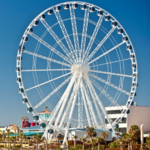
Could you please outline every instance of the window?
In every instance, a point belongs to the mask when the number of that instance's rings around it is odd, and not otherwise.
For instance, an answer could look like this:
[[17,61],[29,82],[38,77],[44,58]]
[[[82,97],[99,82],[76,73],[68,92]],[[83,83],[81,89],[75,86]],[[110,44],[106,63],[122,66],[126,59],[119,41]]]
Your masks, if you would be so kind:
[[111,110],[107,111],[107,114],[119,114],[123,111],[121,110]]
[[124,133],[126,133],[126,128],[119,128],[119,132]]
[[[119,122],[119,124],[122,123],[126,123],[126,118],[124,118],[122,122]],[[113,122],[118,118],[110,118],[112,121]],[[108,124],[108,120],[106,118],[105,120],[105,124]]]

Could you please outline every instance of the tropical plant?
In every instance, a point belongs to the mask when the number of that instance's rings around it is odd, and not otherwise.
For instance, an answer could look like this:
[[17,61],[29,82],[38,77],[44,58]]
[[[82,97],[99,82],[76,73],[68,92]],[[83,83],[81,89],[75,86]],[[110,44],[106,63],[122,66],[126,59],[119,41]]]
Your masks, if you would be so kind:
[[9,145],[9,141],[10,137],[9,139],[10,133],[10,129],[6,129],[8,138],[7,137],[8,143],[8,149],[10,147]]
[[101,133],[101,137],[104,139],[105,143],[105,148],[106,146],[106,141],[108,137],[108,133],[104,131]]
[[15,144],[16,140],[15,135],[13,138],[13,135],[10,139],[11,142],[13,142],[13,150],[15,148]]
[[104,140],[104,139],[100,137],[96,137],[96,143],[98,143],[98,150],[100,150],[100,144],[105,141]]
[[25,146],[26,148],[26,143],[27,137],[24,133],[23,138],[25,142]]
[[79,139],[81,140],[82,143],[83,141],[83,150],[85,149],[85,143],[87,140],[85,136],[84,138]]
[[36,134],[35,133],[34,138],[36,141],[36,149],[38,150],[38,143],[41,139],[42,136],[40,134]]
[[[5,130],[3,130],[2,133],[2,137],[3,145],[4,145],[5,139]],[[4,146],[4,147],[5,147],[6,146]]]
[[107,145],[111,148],[116,148],[120,147],[120,142],[121,141],[118,140],[114,141],[108,144],[110,145]]
[[116,139],[119,140],[118,136],[121,134],[118,132],[116,132],[115,135],[116,135]]
[[90,141],[92,146],[92,150],[94,150],[94,144],[96,143],[96,139],[93,137],[91,137]]
[[86,131],[86,133],[87,137],[91,138],[92,137],[96,137],[97,135],[96,131],[94,131],[94,127],[88,127]]
[[22,150],[22,141],[23,135],[22,131],[19,135],[21,148]]
[[137,139],[138,141],[138,139],[140,136],[140,130],[138,126],[136,125],[132,125],[129,130],[129,134],[133,135],[136,141]]
[[74,143],[74,147],[76,147],[76,139],[79,137],[77,135],[73,135]]

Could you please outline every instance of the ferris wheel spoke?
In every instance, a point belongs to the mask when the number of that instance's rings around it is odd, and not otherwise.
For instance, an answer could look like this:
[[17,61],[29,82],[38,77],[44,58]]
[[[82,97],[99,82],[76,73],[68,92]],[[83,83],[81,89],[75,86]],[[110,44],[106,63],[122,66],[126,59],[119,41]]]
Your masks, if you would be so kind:
[[116,89],[117,90],[122,91],[120,92],[127,94],[125,95],[130,95],[130,93],[123,89],[105,80],[95,75],[90,73],[89,75],[98,80]]
[[49,44],[35,34],[34,33],[30,33],[30,35],[42,44],[50,50],[56,54],[63,59],[69,63],[70,63],[70,60],[64,55],[57,50]]
[[86,90],[84,85],[83,80],[81,83],[83,87],[83,90],[85,94],[85,98],[86,97],[89,109],[91,112],[91,116],[92,114],[91,118],[92,117],[94,122],[93,125],[93,126],[97,125],[95,126],[98,127],[98,122],[95,114],[94,111],[92,104],[92,102],[91,102]]
[[71,65],[57,60],[43,56],[29,51],[25,50],[23,52],[33,56],[35,56],[46,60],[54,62],[59,64],[62,65],[69,67],[71,67]]
[[87,118],[88,121],[88,125],[91,127],[92,126],[90,118],[88,109],[85,97],[83,90],[83,88],[82,81],[80,85],[81,93],[84,105]]
[[88,55],[86,60],[85,58],[85,62],[88,62],[100,48],[109,37],[113,32],[116,28],[112,28],[103,39],[92,52],[89,56]]
[[[66,118],[69,113],[68,112],[73,100],[74,95],[77,87],[76,88],[77,84],[78,83],[75,83],[73,89],[73,92],[72,92],[70,97],[67,103],[68,103],[62,117],[59,125],[59,128],[62,126]],[[75,80],[73,81],[75,82]]]
[[101,66],[104,65],[111,64],[124,61],[131,60],[130,58],[126,58],[128,59],[124,59],[116,61],[109,62],[96,65],[90,66],[90,68],[95,67]]
[[102,126],[103,127],[104,127],[104,123],[100,112],[96,102],[95,97],[93,94],[93,93],[90,82],[88,76],[85,77],[85,78],[87,82],[88,87],[93,100],[96,110],[101,122]]
[[70,69],[36,69],[32,70],[33,69],[29,70],[20,70],[23,72],[37,72],[40,71],[38,72],[49,71],[63,71],[72,70]]
[[38,87],[46,84],[61,78],[66,76],[72,73],[70,72],[68,73],[63,75],[55,78],[51,80],[49,80],[45,82],[42,83],[30,88],[29,88],[24,91],[29,91],[30,90]]
[[89,15],[89,11],[88,7],[85,11],[84,18],[83,28],[82,35],[81,46],[81,50],[79,55],[81,56],[79,57],[83,57],[83,56],[85,49],[86,41],[87,31],[88,25]]
[[91,78],[91,81],[96,88],[112,103],[113,106],[119,106],[119,108],[123,108],[116,102],[118,101],[116,101],[103,89],[95,80]]
[[56,88],[48,95],[39,103],[33,108],[38,108],[40,106],[45,102],[53,95],[61,88],[70,80],[71,76],[69,77],[62,83]]
[[65,136],[63,142],[64,145],[65,143],[68,135],[68,131],[70,124],[71,120],[75,106],[76,98],[77,100],[77,95],[80,83],[82,77],[82,73],[81,73],[78,78],[78,80],[76,84],[76,89],[74,93],[75,93],[74,96],[72,103],[71,109],[69,115],[69,117],[67,123],[67,127],[65,131]]
[[67,103],[68,98],[71,91],[71,90],[76,78],[76,74],[75,73],[71,80],[63,96],[63,102],[59,111],[59,113],[55,121],[55,126],[57,126],[59,121],[60,121],[60,118],[62,114],[65,109],[65,107]]
[[70,14],[72,26],[73,35],[74,39],[74,42],[76,54],[77,59],[79,59],[78,53],[79,47],[78,33],[77,28],[76,19],[74,9],[72,5],[70,8]]
[[[122,42],[120,43],[109,50],[105,52],[91,61],[87,64],[90,64],[94,62],[107,54],[114,50],[118,47],[125,43],[126,42]],[[89,57],[88,61],[92,58],[90,57]]]
[[113,131],[114,132],[115,132],[109,117],[108,116],[104,106],[103,106],[102,102],[98,96],[92,84],[91,83],[91,82],[88,77],[87,75],[86,78],[91,89],[91,94],[95,95],[97,101],[104,115],[107,119]]
[[74,53],[73,54],[74,50],[74,49],[71,41],[65,26],[59,12],[54,10],[55,15],[57,19],[61,29],[65,39],[72,54],[73,59],[75,60]]
[[[55,40],[65,53],[68,57],[69,59],[70,57],[69,56],[69,52],[65,45],[64,45],[56,34],[53,30],[44,19],[40,19],[40,20],[47,30]],[[71,58],[70,61],[72,61]]]
[[90,37],[90,42],[88,44],[87,48],[83,57],[83,61],[85,57],[85,59],[86,59],[89,53],[94,42],[100,27],[103,20],[103,16],[102,16],[100,17],[99,18],[99,19],[97,23],[91,38]]
[[111,72],[99,71],[95,70],[91,70],[89,71],[99,73],[103,74],[107,74],[119,76],[128,77],[132,77],[130,78],[134,77],[132,75],[120,74]]

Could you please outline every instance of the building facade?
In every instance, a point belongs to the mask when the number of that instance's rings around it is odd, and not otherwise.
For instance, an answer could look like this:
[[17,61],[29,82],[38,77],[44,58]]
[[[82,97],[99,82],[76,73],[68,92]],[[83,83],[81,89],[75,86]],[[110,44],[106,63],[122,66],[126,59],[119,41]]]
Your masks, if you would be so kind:
[[[119,132],[126,133],[124,132],[128,132],[132,124],[133,125],[138,125],[139,127],[140,128],[143,123],[144,125],[144,132],[146,135],[149,131],[150,133],[150,122],[149,118],[150,114],[150,106],[137,106],[135,102],[135,105],[131,106],[130,109],[129,113],[124,116],[124,120],[123,121],[118,123],[119,125]],[[120,115],[120,114],[123,109],[125,109],[126,106],[120,106],[115,107],[105,107],[106,110],[109,117],[112,121],[114,121],[121,116]],[[107,119],[105,117],[105,125],[107,128],[108,123]]]
[[[105,111],[106,110],[109,117],[112,121],[114,121],[118,118],[119,118],[121,113],[124,108],[125,110],[125,106],[116,106],[114,107],[105,107]],[[125,133],[126,131],[127,133],[127,113],[124,117],[124,120],[123,121],[118,123],[119,125],[119,132]],[[108,122],[106,118],[105,119],[105,127],[109,126],[108,125]]]

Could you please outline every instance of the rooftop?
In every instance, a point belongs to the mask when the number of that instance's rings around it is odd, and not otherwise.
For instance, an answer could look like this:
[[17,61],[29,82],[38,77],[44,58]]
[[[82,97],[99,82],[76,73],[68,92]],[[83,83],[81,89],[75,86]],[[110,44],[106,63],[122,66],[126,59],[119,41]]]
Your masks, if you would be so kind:
[[51,114],[53,112],[49,111],[45,110],[45,111],[38,112],[38,113]]

